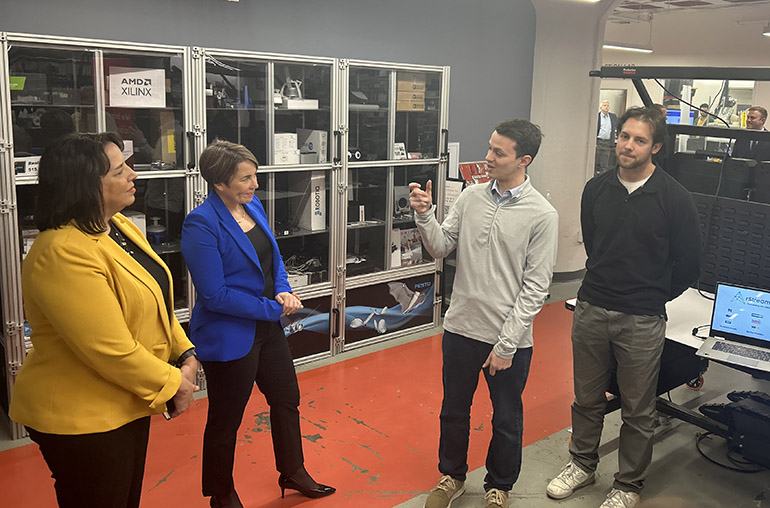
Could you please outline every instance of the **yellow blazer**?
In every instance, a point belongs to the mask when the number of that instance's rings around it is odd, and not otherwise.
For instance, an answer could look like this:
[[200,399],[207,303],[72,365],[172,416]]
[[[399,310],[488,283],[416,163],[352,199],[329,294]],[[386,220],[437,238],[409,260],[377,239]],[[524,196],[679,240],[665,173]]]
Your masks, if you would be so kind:
[[[164,411],[166,401],[173,397],[181,383],[181,371],[168,363],[193,346],[173,314],[173,283],[170,290],[171,300],[165,303],[159,285],[136,261],[105,233],[90,236],[71,224],[58,229],[46,230],[38,236],[22,265],[22,286],[26,316],[31,328],[33,349],[27,355],[12,391],[10,416],[14,421],[45,433],[66,434],[82,434],[109,431],[142,417]],[[171,283],[171,274],[137,227],[120,213],[112,218],[121,232],[139,246],[164,268]]]

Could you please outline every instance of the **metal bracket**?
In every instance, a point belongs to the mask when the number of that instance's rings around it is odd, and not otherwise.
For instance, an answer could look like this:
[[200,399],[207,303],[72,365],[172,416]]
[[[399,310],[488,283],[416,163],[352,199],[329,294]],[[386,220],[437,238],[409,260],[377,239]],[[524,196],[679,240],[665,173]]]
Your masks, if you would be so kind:
[[9,143],[4,140],[0,140],[0,153],[7,151],[12,150],[14,144],[10,143]]
[[11,378],[15,379],[18,375],[19,371],[21,367],[21,362],[13,360],[15,361],[12,361],[8,362],[8,371],[10,375]]
[[0,32],[0,42],[5,42],[9,39],[8,38],[7,32]]
[[205,57],[205,49],[200,47],[193,47],[192,50],[191,55],[193,59],[200,59]]
[[338,67],[340,70],[344,70],[348,68],[350,64],[349,59],[345,58],[341,59],[339,59],[338,63]]
[[338,193],[341,194],[341,195],[346,193],[348,189],[348,184],[343,183],[339,183],[338,186]]
[[[346,272],[346,268],[344,265],[340,265],[336,267],[337,276],[343,276]],[[341,301],[343,297],[338,297],[338,303],[341,302]]]
[[348,133],[349,132],[349,128],[344,124],[339,124],[336,130],[343,134],[343,135]]
[[12,213],[16,209],[16,205],[8,202],[6,201],[0,201],[0,214],[8,214]]
[[195,202],[199,205],[205,201],[206,197],[205,193],[197,189],[194,193],[194,198]]

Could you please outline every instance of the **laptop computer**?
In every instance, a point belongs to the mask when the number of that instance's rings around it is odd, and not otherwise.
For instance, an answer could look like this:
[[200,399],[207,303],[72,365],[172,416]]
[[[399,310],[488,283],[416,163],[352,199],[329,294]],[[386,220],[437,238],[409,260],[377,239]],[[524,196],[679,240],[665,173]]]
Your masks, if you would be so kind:
[[711,359],[770,372],[770,291],[725,283],[717,283],[712,313],[709,336],[697,351],[696,355]]

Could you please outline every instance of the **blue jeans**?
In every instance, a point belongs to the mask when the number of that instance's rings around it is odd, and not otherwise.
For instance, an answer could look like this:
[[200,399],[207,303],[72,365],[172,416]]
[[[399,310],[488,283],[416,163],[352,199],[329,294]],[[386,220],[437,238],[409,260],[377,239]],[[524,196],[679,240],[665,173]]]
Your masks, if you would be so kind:
[[[467,460],[470,426],[470,410],[482,366],[492,349],[492,345],[446,331],[443,337],[443,382],[444,396],[440,415],[439,472],[461,481],[465,481],[468,468]],[[512,366],[491,376],[486,368],[484,375],[489,390],[493,408],[492,430],[493,434],[489,445],[486,463],[485,492],[493,488],[505,491],[511,490],[520,473],[522,450],[523,412],[521,396],[528,376],[532,353],[532,347],[519,349],[514,356]]]

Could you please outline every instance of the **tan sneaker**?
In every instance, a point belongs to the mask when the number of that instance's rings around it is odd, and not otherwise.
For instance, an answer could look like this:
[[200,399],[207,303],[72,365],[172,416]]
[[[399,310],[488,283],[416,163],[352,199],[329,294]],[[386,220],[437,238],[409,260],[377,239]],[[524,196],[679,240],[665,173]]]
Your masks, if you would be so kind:
[[624,491],[613,488],[608,495],[605,501],[601,504],[599,508],[634,508],[640,501],[640,495],[637,493],[628,491]]
[[440,480],[436,488],[433,489],[426,500],[424,508],[448,508],[454,500],[461,496],[465,491],[465,487],[464,482],[454,479],[448,475],[443,475]]
[[508,508],[508,492],[493,488],[486,492],[484,497],[488,502],[486,508]]
[[574,462],[570,461],[554,479],[547,485],[547,495],[554,499],[563,499],[569,497],[574,491],[595,481],[595,475],[593,472],[589,473],[584,471],[578,466]]

